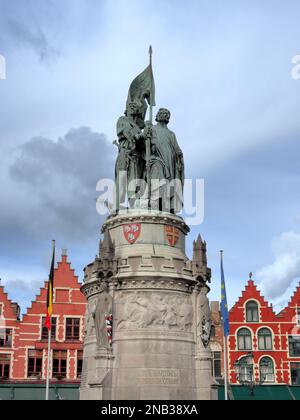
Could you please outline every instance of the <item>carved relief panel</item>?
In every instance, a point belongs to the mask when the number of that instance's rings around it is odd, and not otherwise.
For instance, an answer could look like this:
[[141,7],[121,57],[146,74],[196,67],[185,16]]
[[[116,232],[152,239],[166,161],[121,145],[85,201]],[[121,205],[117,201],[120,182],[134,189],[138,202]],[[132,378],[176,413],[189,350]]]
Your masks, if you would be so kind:
[[191,297],[189,295],[151,292],[121,292],[117,298],[116,313],[116,327],[118,331],[127,330],[139,330],[143,329],[154,330],[168,330],[190,332],[193,324],[193,309]]

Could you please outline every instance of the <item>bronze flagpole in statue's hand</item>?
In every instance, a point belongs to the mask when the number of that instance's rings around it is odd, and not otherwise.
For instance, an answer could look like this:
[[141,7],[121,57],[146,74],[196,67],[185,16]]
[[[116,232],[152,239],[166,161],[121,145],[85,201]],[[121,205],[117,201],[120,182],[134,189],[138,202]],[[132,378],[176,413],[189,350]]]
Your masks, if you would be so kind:
[[[152,126],[153,124],[153,106],[152,102],[153,98],[150,97],[150,120]],[[152,70],[152,63],[153,49],[151,45],[150,44],[149,51],[150,63],[150,67]]]
[[[150,95],[150,113],[149,117],[150,123],[148,131],[147,129],[146,144],[146,161],[147,175],[148,197],[148,204],[149,210],[151,207],[151,170],[150,166],[151,152],[152,129],[153,123],[153,108],[151,94]],[[151,45],[150,44],[149,51],[150,63],[150,67],[152,70],[152,60],[153,50]]]

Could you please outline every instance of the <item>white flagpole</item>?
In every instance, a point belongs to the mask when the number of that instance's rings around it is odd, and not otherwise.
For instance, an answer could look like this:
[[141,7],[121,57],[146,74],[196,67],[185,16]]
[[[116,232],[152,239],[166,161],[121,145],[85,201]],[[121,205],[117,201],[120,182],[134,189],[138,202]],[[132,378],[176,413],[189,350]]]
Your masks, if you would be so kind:
[[228,401],[228,362],[228,346],[227,348],[228,340],[227,338],[224,334],[224,383],[225,397],[225,401]]
[[51,349],[51,345],[52,321],[52,317],[50,317],[50,328],[48,331],[48,352],[47,367],[46,392],[46,401],[50,400],[49,399],[50,378],[50,365]]

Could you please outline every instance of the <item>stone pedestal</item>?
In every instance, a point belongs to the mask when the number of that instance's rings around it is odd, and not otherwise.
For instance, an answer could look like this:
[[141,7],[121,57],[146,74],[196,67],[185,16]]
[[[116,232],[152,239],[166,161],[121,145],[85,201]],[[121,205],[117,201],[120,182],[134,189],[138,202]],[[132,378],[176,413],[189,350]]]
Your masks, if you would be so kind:
[[[201,338],[209,309],[206,294],[201,295],[211,275],[203,259],[190,261],[185,255],[185,238],[189,231],[188,227],[180,217],[151,211],[131,211],[108,219],[103,226],[104,241],[98,258],[86,268],[84,284],[82,290],[88,300],[86,333],[81,391],[81,399],[114,400],[187,400],[214,399],[211,374],[211,353]],[[98,296],[107,292],[113,300],[113,337],[112,346],[97,341],[97,325],[94,325]],[[103,318],[107,309],[103,308]]]

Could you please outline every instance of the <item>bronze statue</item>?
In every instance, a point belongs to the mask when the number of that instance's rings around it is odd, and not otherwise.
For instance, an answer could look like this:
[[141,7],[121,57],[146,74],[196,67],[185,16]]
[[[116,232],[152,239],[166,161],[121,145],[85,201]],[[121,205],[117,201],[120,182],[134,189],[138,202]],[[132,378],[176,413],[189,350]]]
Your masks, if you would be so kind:
[[[127,201],[130,208],[135,207],[136,199],[138,193],[142,196],[144,192],[140,187],[141,181],[146,181],[148,188],[147,207],[167,211],[174,213],[178,212],[182,209],[184,178],[184,163],[183,154],[177,142],[176,136],[168,127],[171,114],[169,110],[161,107],[156,118],[157,125],[153,126],[152,122],[153,106],[155,106],[155,86],[152,68],[152,51],[150,47],[150,65],[132,83],[129,90],[125,115],[119,118],[117,125],[118,142],[115,142],[119,150],[116,166],[117,212],[120,208],[120,204]],[[148,106],[150,110],[150,122],[145,122],[146,114]],[[167,187],[160,187],[164,180]]]
[[[169,208],[173,213],[175,210],[180,211],[182,204],[182,195],[184,183],[184,165],[183,154],[178,144],[175,134],[169,130],[168,125],[170,120],[171,114],[169,110],[161,108],[156,117],[157,124],[152,129],[150,169],[150,178],[146,182],[150,182],[153,180],[165,180],[173,184],[172,189],[165,198],[169,200]],[[176,203],[176,198],[178,199],[181,203]],[[176,180],[182,184],[175,184]],[[152,188],[152,195],[154,192]],[[161,192],[162,198],[164,196]],[[177,192],[178,198],[176,195]]]
[[[143,142],[140,141],[143,138],[141,129],[138,124],[139,112],[138,105],[134,102],[129,102],[124,116],[120,117],[117,124],[118,143],[114,142],[118,147],[119,151],[116,163],[116,182],[118,190],[118,202],[121,203],[126,201],[126,193],[128,185],[136,180],[142,179],[144,170],[145,163],[143,157]],[[127,200],[130,200],[130,195]]]

